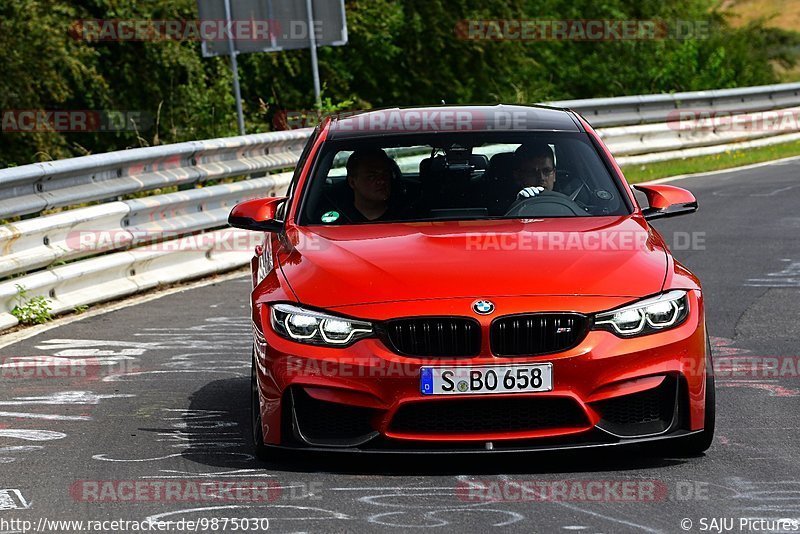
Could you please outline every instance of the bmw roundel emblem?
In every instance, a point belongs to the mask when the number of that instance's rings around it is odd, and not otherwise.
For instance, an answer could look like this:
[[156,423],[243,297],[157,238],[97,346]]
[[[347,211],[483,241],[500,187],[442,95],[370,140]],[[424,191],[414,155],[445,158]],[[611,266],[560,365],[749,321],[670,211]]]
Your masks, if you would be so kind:
[[473,303],[472,307],[474,311],[478,314],[482,315],[486,315],[490,314],[494,311],[495,307],[494,303],[490,301],[486,300],[478,300]]

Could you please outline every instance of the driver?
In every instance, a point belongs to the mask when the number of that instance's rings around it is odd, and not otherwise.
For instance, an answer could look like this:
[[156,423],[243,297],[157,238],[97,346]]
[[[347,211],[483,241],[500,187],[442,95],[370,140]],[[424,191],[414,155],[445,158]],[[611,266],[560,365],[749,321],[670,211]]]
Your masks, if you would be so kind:
[[517,195],[517,199],[532,198],[547,190],[552,192],[556,178],[556,171],[553,151],[547,143],[537,142],[539,143],[524,144],[517,148],[514,153],[515,158],[513,172],[513,178],[521,189]]

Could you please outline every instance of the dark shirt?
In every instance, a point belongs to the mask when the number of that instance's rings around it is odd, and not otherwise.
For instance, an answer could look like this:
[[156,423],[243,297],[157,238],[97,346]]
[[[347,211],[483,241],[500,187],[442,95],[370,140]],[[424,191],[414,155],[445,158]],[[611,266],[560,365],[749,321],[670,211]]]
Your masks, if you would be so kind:
[[377,218],[371,219],[366,218],[354,205],[349,213],[352,223],[379,222],[393,221],[406,219],[407,215],[403,214],[400,210],[393,206],[389,206],[383,214]]
[[[409,215],[406,211],[390,205],[382,215],[373,219],[368,219],[353,205],[340,204],[337,208],[327,210],[319,214],[315,222],[320,222],[323,224],[341,224],[377,222],[400,221],[408,219]],[[335,221],[324,221],[323,217],[331,212],[336,212],[339,216]]]
[[[387,209],[381,216],[375,219],[368,219],[355,207],[353,193],[347,184],[334,187],[323,196],[324,200],[314,219],[315,223],[336,225],[343,224],[377,222],[402,221],[417,218],[419,210],[408,204],[404,196],[398,190],[394,190]],[[323,217],[333,212],[339,216],[334,220],[323,221]]]

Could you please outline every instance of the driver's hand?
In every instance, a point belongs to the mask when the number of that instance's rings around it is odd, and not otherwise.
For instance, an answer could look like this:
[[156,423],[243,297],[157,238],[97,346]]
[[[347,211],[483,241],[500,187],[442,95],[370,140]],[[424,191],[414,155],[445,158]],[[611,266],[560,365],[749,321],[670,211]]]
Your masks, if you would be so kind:
[[544,191],[545,187],[531,186],[532,187],[527,187],[518,192],[517,199],[531,198],[535,197]]

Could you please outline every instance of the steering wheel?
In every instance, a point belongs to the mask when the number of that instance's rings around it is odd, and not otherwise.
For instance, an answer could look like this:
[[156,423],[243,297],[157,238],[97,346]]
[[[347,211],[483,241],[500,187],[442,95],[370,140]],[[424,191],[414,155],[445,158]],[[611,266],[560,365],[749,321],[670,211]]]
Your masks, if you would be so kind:
[[518,217],[522,218],[539,217],[580,216],[590,216],[577,202],[568,196],[558,192],[546,190],[533,197],[517,199],[510,207],[504,216],[509,217]]

